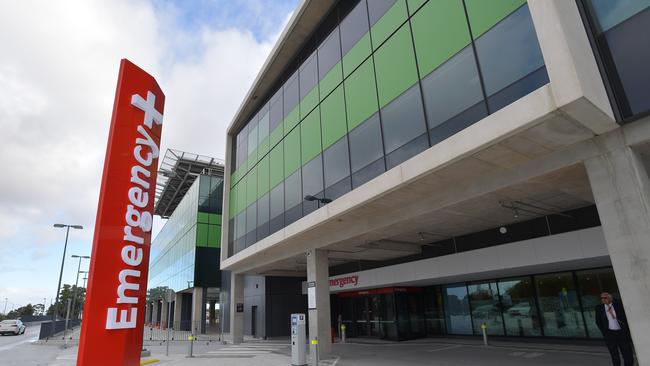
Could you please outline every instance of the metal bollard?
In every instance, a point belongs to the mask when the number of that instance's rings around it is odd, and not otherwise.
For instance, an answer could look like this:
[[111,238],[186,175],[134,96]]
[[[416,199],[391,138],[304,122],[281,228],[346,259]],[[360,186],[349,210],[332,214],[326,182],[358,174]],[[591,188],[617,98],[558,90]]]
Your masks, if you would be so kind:
[[314,354],[312,358],[312,365],[314,366],[318,366],[319,362],[319,355],[318,342],[317,338],[312,340],[311,339],[311,343],[314,347]]
[[485,322],[481,324],[482,333],[483,337],[483,342],[485,347],[489,346],[488,345],[488,342],[486,328],[487,330],[487,325]]
[[340,328],[341,330],[341,341],[342,343],[346,343],[346,326],[343,324],[342,323]]
[[194,357],[193,356],[193,348],[194,336],[190,335],[191,336],[188,336],[189,345],[188,349],[188,353],[187,357],[190,358]]

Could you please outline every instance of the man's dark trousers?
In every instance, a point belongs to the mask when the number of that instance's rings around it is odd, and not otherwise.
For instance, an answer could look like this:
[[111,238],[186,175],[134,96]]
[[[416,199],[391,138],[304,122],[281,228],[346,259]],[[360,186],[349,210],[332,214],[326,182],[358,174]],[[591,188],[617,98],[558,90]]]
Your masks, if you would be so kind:
[[621,364],[619,352],[623,356],[624,366],[634,366],[633,352],[628,332],[624,330],[615,331],[607,330],[604,335],[605,341],[611,355],[613,364],[616,366],[620,366]]

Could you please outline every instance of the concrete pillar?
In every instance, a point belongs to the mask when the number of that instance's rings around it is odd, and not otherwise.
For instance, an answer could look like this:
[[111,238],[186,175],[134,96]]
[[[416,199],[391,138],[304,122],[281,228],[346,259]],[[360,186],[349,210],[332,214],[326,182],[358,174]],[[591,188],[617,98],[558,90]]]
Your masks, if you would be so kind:
[[329,357],[331,350],[331,316],[330,312],[329,279],[328,255],[326,250],[315,249],[307,252],[307,280],[309,285],[315,282],[315,302],[316,308],[309,308],[309,329],[310,351],[313,355],[315,351],[315,346],[311,344],[311,340],[318,339],[319,355],[321,359]]
[[163,299],[160,300],[161,305],[161,329],[167,327],[168,325],[168,304],[167,300],[163,298]]
[[145,303],[145,323],[149,323],[150,321],[151,311],[149,303]]
[[182,312],[183,294],[181,293],[175,293],[173,321],[173,325],[174,329],[182,330],[183,329],[181,324],[182,316]]
[[[239,344],[243,342],[244,320],[243,303],[244,305],[244,276],[240,274],[231,273],[231,286],[230,309],[230,333],[232,344]],[[241,311],[237,312],[237,304],[241,304]]]
[[152,302],[151,301],[152,311],[152,318],[151,323],[153,324],[157,323],[158,319],[158,302],[156,301]]
[[[650,365],[650,317],[647,312],[650,307],[650,290],[647,285],[650,281],[650,179],[641,155],[623,144],[624,147],[605,152],[600,156],[586,160],[585,164],[598,210],[611,260],[624,305],[638,360],[639,365]],[[603,141],[601,145],[611,145],[613,141]],[[617,133],[618,141],[614,141],[618,145],[623,138]]]
[[203,287],[194,287],[192,294],[192,316],[191,320],[192,324],[192,330],[194,334],[198,334],[202,333],[202,328],[203,328],[201,323],[205,309],[203,299]]

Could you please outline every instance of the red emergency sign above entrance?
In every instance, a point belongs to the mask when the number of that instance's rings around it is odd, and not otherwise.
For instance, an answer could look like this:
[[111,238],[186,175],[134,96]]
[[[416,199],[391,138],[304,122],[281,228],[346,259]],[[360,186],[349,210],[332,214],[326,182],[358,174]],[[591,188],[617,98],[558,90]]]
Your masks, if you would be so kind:
[[122,365],[126,366],[139,365],[143,339],[143,330],[154,201],[165,96],[154,78],[124,58],[121,62],[106,152],[94,235],[87,294],[84,309],[77,365],[82,366]]

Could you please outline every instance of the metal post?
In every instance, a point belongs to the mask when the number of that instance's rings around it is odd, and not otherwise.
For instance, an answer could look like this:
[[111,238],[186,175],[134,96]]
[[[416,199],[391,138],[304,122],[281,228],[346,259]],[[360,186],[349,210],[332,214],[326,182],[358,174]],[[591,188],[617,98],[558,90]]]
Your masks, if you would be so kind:
[[168,294],[168,300],[167,305],[168,309],[167,328],[167,333],[166,352],[166,356],[170,355],[169,354],[169,349],[170,333],[171,329],[170,325],[171,319],[171,291],[168,291],[167,296]]
[[7,314],[6,310],[8,302],[8,298],[5,297],[5,302],[3,314],[5,315]]
[[66,226],[66,236],[64,245],[64,249],[62,258],[62,262],[60,272],[60,274],[57,287],[57,291],[54,304],[53,311],[53,317],[52,328],[51,336],[54,336],[54,327],[56,320],[56,315],[58,307],[58,301],[61,283],[63,270],[64,267],[65,257],[66,252],[70,226]]
[[346,326],[343,324],[341,324],[341,339],[342,343],[346,343]]
[[80,255],[79,257],[78,269],[77,273],[73,295],[73,303],[72,307],[73,311],[73,317],[74,315],[74,311],[76,303],[77,294],[78,290],[78,282],[80,269],[81,261],[82,257]]
[[188,337],[188,353],[187,357],[192,358],[193,356],[193,346],[194,338],[193,334]]
[[487,330],[487,325],[486,323],[482,323],[481,325],[483,340],[484,346],[486,347],[488,346],[488,342],[486,328]]
[[71,301],[69,298],[67,301],[67,308],[65,322],[63,333],[64,344],[64,348],[67,348],[67,345],[66,332],[68,328],[68,324],[70,313]]

